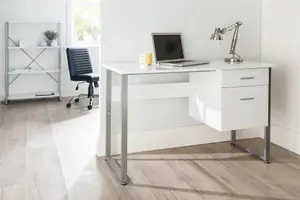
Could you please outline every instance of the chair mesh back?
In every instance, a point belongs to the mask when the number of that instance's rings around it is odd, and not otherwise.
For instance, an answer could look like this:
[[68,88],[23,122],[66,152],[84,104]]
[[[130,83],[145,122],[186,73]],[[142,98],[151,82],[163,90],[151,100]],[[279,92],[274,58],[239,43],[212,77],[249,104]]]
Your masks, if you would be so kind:
[[93,73],[92,65],[91,62],[88,49],[80,48],[67,48],[66,53],[67,51],[67,56],[69,69],[71,80],[72,78],[72,76],[74,76],[82,74]]

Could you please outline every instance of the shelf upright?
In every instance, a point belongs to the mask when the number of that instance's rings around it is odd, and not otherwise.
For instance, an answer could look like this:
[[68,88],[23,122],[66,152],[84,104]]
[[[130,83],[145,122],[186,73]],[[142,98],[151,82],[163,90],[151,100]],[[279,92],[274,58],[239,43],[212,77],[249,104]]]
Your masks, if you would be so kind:
[[9,48],[8,50],[9,42],[9,24],[7,21],[5,24],[5,102],[6,106],[8,103],[9,87],[9,73],[8,75],[9,67]]

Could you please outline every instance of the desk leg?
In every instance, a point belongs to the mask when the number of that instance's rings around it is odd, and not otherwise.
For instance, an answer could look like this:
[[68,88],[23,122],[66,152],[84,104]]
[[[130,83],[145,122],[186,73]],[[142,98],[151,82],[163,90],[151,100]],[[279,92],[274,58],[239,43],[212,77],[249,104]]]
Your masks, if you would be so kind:
[[270,163],[270,153],[271,135],[271,102],[272,80],[272,70],[273,69],[269,68],[269,86],[268,105],[268,125],[269,126],[265,127],[264,143],[265,141],[264,155],[264,159],[265,163]]
[[234,146],[236,145],[236,130],[232,130],[231,133],[231,145]]
[[128,123],[127,125],[128,119],[128,75],[121,76],[121,164],[119,165],[113,157],[111,153],[111,113],[112,91],[112,86],[111,82],[112,78],[112,72],[107,70],[106,103],[106,111],[107,109],[106,118],[106,154],[105,152],[107,162],[112,169],[120,180],[120,185],[126,185],[129,179],[127,175],[127,143],[128,129],[127,131]]
[[128,181],[127,174],[127,157],[128,129],[128,77],[127,75],[123,75],[122,77],[121,75],[121,88],[122,86],[121,93],[121,140],[121,177],[120,177],[122,186],[123,185],[126,185]]
[[267,164],[271,163],[270,162],[270,153],[271,139],[270,141],[271,133],[271,92],[272,86],[271,82],[272,74],[271,68],[269,68],[269,82],[268,101],[268,125],[264,130],[264,151],[262,156],[261,153],[258,152],[249,148],[247,148],[237,143],[236,142],[236,130],[231,131],[231,144],[239,149],[240,149],[249,153],[254,156],[259,158],[265,162]]
[[265,128],[264,143],[264,154],[263,159],[265,163],[269,164],[270,162],[270,142],[271,144],[270,139],[270,126],[266,127]]
[[107,161],[111,155],[111,105],[112,99],[111,101],[112,91],[112,75],[111,71],[107,70],[106,90],[106,149],[105,153],[106,159]]

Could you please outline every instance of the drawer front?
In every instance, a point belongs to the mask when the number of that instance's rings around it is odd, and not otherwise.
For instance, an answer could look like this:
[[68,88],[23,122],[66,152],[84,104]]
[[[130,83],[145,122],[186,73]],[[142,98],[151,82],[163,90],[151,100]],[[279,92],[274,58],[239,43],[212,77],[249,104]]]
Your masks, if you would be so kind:
[[232,130],[247,129],[268,126],[268,86],[253,86],[251,87],[229,88],[222,88],[222,130],[225,131]]
[[223,70],[222,75],[222,87],[234,87],[245,86],[264,85],[268,85],[269,83],[269,69],[247,69],[243,70]]

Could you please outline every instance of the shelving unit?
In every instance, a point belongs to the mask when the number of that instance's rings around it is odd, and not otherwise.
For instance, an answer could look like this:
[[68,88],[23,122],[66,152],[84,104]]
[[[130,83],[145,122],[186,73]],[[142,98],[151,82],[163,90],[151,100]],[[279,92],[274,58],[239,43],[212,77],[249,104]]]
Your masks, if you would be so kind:
[[[45,98],[57,98],[59,101],[61,98],[61,64],[62,50],[60,37],[58,40],[58,44],[61,46],[39,46],[31,44],[31,45],[19,47],[17,43],[17,39],[13,38],[13,34],[11,29],[16,26],[28,26],[32,27],[50,25],[55,28],[57,32],[61,35],[61,24],[58,22],[6,22],[5,25],[5,104],[7,104],[13,100],[38,99]],[[50,89],[45,87],[44,91],[37,91],[33,93],[31,92],[25,93],[21,92],[17,93],[11,93],[11,87],[14,82],[22,76],[33,75],[37,76],[43,74],[49,76],[57,84],[57,88],[54,92]],[[47,51],[57,51],[57,63],[55,67],[48,68],[39,63],[39,58]],[[23,65],[17,65],[20,67],[11,67],[11,60],[13,55],[12,51],[20,51],[30,59],[29,63]],[[39,53],[35,56],[31,56],[33,55],[28,51],[34,51]],[[25,89],[26,86],[21,86]],[[32,67],[34,63],[36,66]],[[54,59],[52,57],[48,59]],[[42,36],[43,32],[40,33]]]

